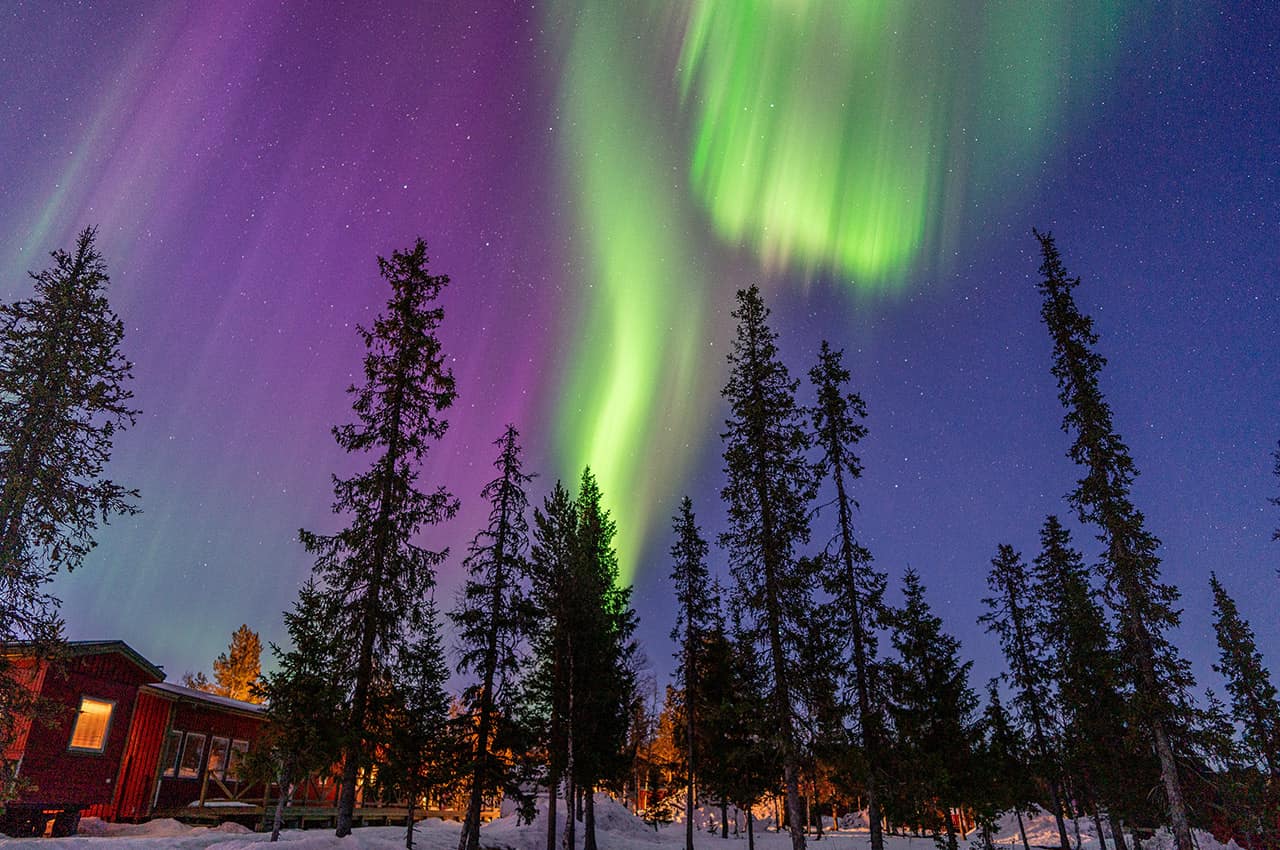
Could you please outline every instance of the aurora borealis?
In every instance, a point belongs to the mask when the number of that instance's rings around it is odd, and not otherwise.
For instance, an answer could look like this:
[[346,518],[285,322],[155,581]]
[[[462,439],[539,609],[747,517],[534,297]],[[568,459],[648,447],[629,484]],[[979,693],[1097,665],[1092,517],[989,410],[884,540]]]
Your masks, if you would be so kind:
[[[994,651],[971,621],[975,588],[998,541],[1033,549],[1035,528],[1071,485],[1035,303],[1030,226],[1051,227],[1097,312],[1118,417],[1144,473],[1141,496],[1173,577],[1188,591],[1188,647],[1208,629],[1207,605],[1191,594],[1216,568],[1239,599],[1274,599],[1276,551],[1267,453],[1280,437],[1280,338],[1277,28],[1264,3],[1232,11],[1105,2],[839,3],[809,0],[488,3],[180,4],[13,4],[0,17],[0,298],[25,294],[24,272],[86,224],[98,224],[144,416],[118,443],[114,477],[142,489],[142,516],[106,528],[84,569],[56,584],[73,637],[126,639],[175,674],[207,664],[242,621],[278,639],[280,613],[309,567],[295,530],[330,528],[328,473],[346,469],[327,429],[349,415],[343,391],[360,356],[353,328],[381,303],[373,257],[425,236],[436,271],[450,274],[445,339],[461,392],[449,439],[423,480],[446,482],[464,501],[463,515],[440,535],[455,549],[438,591],[450,599],[463,547],[479,520],[490,444],[509,420],[525,435],[539,490],[592,465],[619,523],[619,546],[655,669],[666,670],[668,519],[686,491],[716,531],[722,380],[733,290],[763,282],[796,377],[805,373],[821,336],[844,348],[871,413],[860,521],[873,552],[893,577],[915,565],[982,668]],[[1280,652],[1280,626],[1254,611],[1263,651]]]

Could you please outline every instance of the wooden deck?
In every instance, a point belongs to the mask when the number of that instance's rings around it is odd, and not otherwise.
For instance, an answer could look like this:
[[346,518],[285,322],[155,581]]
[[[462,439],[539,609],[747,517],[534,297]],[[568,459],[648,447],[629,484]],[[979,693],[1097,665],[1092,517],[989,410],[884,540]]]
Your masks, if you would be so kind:
[[[230,805],[217,805],[221,801],[211,800],[202,805],[153,812],[154,818],[172,818],[192,825],[213,825],[223,822],[234,822],[258,831],[270,831],[275,813],[275,802],[268,800],[265,806],[259,803]],[[336,827],[337,806],[313,805],[287,805],[283,812],[283,824],[285,829],[331,829]],[[353,812],[353,825],[357,827],[370,826],[406,826],[408,818],[408,808],[404,806],[358,806]],[[464,813],[454,809],[415,809],[413,813],[415,823],[427,819],[461,820]],[[497,811],[485,811],[482,816],[486,821],[498,815]]]

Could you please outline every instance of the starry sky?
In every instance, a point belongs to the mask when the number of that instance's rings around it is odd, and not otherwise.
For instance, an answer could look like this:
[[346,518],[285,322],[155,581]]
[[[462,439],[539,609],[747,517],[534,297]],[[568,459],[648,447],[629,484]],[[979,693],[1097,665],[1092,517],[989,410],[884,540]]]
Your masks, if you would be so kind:
[[687,491],[711,535],[723,528],[719,435],[734,289],[762,284],[792,372],[803,377],[824,337],[841,347],[870,411],[858,518],[861,536],[891,578],[914,566],[983,680],[1001,669],[996,643],[974,623],[998,542],[1035,554],[1037,529],[1074,482],[1037,304],[1034,226],[1054,231],[1110,359],[1103,384],[1142,473],[1134,495],[1162,542],[1166,576],[1184,589],[1185,623],[1177,638],[1205,684],[1216,685],[1207,572],[1215,569],[1253,623],[1268,660],[1280,659],[1278,509],[1270,453],[1280,436],[1280,23],[1267,3],[986,2],[766,0],[662,2],[184,3],[10,2],[0,13],[0,298],[27,296],[26,274],[85,225],[98,225],[144,417],[117,441],[112,476],[142,490],[142,515],[111,523],[82,570],[55,582],[72,638],[122,638],[174,675],[206,667],[242,621],[279,641],[281,614],[310,568],[296,529],[336,530],[328,476],[358,468],[335,447],[328,429],[350,417],[344,389],[360,367],[355,324],[369,322],[385,299],[373,258],[426,237],[434,271],[450,274],[443,341],[460,388],[450,434],[431,457],[423,480],[448,484],[464,501],[460,517],[422,542],[453,548],[436,592],[447,606],[459,582],[462,550],[485,516],[478,490],[491,475],[492,444],[508,421],[524,433],[537,501],[555,480],[594,467],[619,524],[619,550],[654,675],[670,671],[669,518]]

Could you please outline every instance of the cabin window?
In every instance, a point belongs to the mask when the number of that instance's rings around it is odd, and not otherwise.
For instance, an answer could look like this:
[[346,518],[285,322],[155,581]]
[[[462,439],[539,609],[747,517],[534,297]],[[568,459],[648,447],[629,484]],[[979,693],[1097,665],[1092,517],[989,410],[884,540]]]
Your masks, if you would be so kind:
[[111,718],[115,704],[113,701],[82,696],[72,733],[69,749],[76,752],[93,753],[102,753],[105,748]]
[[207,771],[210,775],[222,779],[227,761],[227,753],[230,739],[223,737],[212,737],[209,751],[207,765]]
[[179,730],[171,730],[168,735],[161,762],[164,777],[176,777],[178,772],[178,761],[183,736],[183,732]]
[[233,740],[230,747],[229,754],[225,776],[227,780],[239,780],[244,760],[249,748],[249,742],[245,740]]
[[204,746],[205,735],[201,734],[187,733],[179,766],[179,778],[197,778],[199,775]]

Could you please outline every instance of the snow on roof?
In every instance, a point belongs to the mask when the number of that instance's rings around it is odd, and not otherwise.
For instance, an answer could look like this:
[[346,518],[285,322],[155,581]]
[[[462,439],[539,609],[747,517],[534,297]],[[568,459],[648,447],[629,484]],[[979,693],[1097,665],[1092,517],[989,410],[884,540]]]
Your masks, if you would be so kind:
[[177,698],[201,702],[251,714],[260,715],[264,712],[265,706],[209,693],[168,682],[145,684],[144,689],[159,691]]

